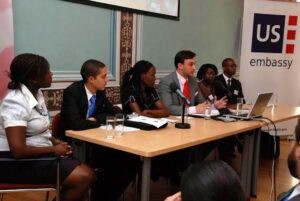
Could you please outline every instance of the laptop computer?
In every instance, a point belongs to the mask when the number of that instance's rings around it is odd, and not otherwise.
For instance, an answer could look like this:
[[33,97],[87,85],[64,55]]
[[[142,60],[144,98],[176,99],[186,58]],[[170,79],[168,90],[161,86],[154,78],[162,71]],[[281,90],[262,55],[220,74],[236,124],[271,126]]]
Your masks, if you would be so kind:
[[274,93],[259,93],[252,107],[249,111],[248,113],[239,114],[235,114],[233,113],[224,115],[224,116],[232,118],[249,120],[255,118],[262,117],[263,113],[265,110],[269,101],[271,98],[273,94]]

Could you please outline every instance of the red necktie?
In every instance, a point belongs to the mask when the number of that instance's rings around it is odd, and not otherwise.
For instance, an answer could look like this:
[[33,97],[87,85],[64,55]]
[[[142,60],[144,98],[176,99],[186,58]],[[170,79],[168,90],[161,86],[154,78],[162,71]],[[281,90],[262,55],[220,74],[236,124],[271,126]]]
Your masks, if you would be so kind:
[[188,81],[186,81],[184,85],[183,92],[183,93],[186,97],[187,98],[190,100],[191,100],[190,93],[190,91]]

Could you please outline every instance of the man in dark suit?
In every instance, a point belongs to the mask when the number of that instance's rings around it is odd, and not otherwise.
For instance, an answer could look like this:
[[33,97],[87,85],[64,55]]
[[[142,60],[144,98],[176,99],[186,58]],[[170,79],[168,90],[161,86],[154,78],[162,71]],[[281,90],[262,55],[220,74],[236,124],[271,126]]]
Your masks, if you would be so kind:
[[[217,98],[227,96],[228,100],[228,105],[237,103],[237,98],[240,97],[244,98],[241,82],[233,77],[235,75],[237,66],[235,62],[232,58],[227,58],[222,61],[223,74],[217,76],[215,82],[215,91]],[[235,154],[235,146],[237,145],[241,145],[240,142],[239,138],[242,138],[243,133],[239,135],[228,137],[223,139],[220,144],[219,146],[220,158],[224,160],[230,162],[232,155],[234,158]],[[221,112],[227,113],[229,111],[225,110],[221,110]]]
[[[299,120],[295,130],[295,141],[293,146],[288,156],[288,167],[291,175],[297,179],[300,180],[300,123]],[[287,192],[280,195],[278,201],[299,201],[300,199],[300,185],[298,181],[298,184],[297,184],[288,191]]]
[[235,79],[233,76],[235,75],[236,71],[236,66],[237,68],[235,61],[231,58],[227,58],[222,61],[223,74],[217,76],[215,82],[215,89],[216,95],[218,99],[227,96],[228,100],[227,104],[236,104],[237,102],[237,97],[241,97],[244,98],[243,92],[242,90],[242,86],[239,80]]
[[[112,104],[107,98],[105,94],[105,87],[108,81],[107,76],[107,68],[102,62],[95,60],[88,60],[83,65],[81,69],[81,75],[83,80],[75,82],[64,90],[61,112],[62,119],[65,129],[82,130],[96,128],[105,123],[107,115],[113,115],[116,113]],[[139,171],[141,164],[139,157],[131,154],[108,148],[91,144],[89,151],[90,158],[87,158],[88,164],[95,168],[98,180],[92,188],[92,201],[117,201],[130,182],[134,179],[137,172]],[[94,98],[95,103],[92,102]]]

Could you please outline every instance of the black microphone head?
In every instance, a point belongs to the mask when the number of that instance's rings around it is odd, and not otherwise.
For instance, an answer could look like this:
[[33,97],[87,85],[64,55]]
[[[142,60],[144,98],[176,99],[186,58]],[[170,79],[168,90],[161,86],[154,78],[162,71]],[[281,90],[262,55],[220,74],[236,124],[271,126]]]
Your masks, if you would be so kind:
[[179,87],[174,81],[173,83],[171,83],[170,87],[171,91],[176,92],[177,89],[178,91]]

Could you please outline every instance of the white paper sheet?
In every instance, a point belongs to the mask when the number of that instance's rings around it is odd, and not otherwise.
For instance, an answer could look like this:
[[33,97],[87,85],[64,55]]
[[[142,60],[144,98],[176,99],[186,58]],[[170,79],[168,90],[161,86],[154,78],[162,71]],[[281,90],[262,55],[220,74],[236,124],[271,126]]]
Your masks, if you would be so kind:
[[[141,129],[126,126],[124,126],[124,128],[123,132],[137,131]],[[106,130],[106,126],[104,125],[99,127],[101,129],[102,129]]]

